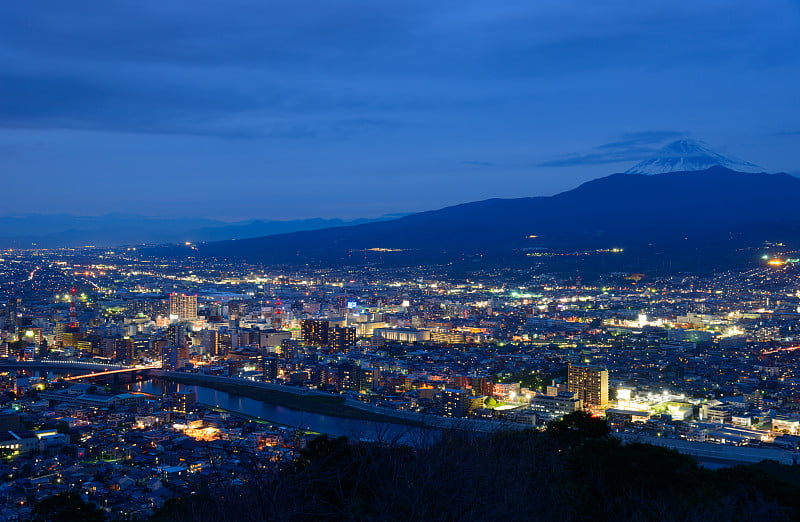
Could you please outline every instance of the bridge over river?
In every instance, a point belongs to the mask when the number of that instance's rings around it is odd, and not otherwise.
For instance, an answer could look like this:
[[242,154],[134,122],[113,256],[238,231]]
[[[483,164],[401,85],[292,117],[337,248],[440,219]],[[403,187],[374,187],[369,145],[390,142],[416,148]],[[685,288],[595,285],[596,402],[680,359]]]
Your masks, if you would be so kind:
[[[64,379],[68,381],[76,381],[88,379],[129,374],[133,376],[139,373],[145,373],[157,367],[143,365],[131,366],[109,363],[102,361],[88,360],[41,359],[34,361],[0,361],[0,369],[15,370],[30,370],[62,372],[69,373]],[[71,374],[81,372],[77,375],[71,375]]]

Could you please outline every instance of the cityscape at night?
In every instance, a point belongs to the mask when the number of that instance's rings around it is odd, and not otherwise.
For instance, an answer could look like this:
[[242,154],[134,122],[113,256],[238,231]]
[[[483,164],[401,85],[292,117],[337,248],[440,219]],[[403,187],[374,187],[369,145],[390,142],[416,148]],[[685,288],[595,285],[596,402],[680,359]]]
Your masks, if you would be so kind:
[[168,2],[34,3],[6,6],[0,13],[0,462],[0,521],[521,520],[799,520],[800,516],[800,168],[795,81],[800,75],[800,9],[796,2],[620,2],[591,6],[581,2],[493,4],[489,2],[208,2]]

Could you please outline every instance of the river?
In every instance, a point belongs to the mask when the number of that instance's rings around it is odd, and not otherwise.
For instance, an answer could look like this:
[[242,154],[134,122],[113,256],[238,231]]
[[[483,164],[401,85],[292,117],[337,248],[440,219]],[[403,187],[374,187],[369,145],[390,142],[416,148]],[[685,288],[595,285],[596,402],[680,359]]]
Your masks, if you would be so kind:
[[187,385],[156,378],[132,383],[126,386],[129,391],[138,391],[156,395],[162,395],[178,392],[194,392],[198,402],[209,406],[240,413],[268,421],[273,423],[336,436],[346,436],[352,439],[390,441],[406,444],[417,445],[427,444],[437,437],[438,430],[424,429],[395,424],[341,418],[314,413],[299,411],[199,385]]

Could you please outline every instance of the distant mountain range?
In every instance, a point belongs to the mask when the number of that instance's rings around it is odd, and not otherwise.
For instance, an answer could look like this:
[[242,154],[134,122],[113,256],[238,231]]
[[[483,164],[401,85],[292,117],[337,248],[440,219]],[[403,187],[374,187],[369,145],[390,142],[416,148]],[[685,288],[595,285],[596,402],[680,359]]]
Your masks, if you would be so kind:
[[[736,266],[753,261],[765,243],[784,244],[783,250],[800,246],[800,179],[786,174],[767,174],[751,163],[727,158],[694,141],[682,140],[670,144],[625,173],[608,175],[554,196],[484,200],[400,217],[350,221],[317,219],[290,221],[247,221],[231,223],[199,219],[171,220],[116,214],[93,218],[66,216],[8,216],[0,219],[0,246],[25,246],[25,242],[46,246],[90,244],[109,245],[144,243],[199,243],[188,253],[183,245],[163,245],[152,250],[157,255],[210,256],[264,263],[301,263],[346,264],[376,261],[406,265],[434,262],[501,260],[502,264],[565,263],[574,268],[599,260],[601,268],[643,269],[648,267],[687,268]],[[16,236],[3,236],[2,231],[13,230]]]
[[402,258],[410,262],[427,259],[455,259],[470,255],[501,256],[524,256],[537,253],[623,249],[631,255],[659,253],[663,258],[690,256],[699,251],[724,257],[745,247],[762,245],[764,241],[800,240],[800,179],[786,174],[746,173],[715,166],[704,170],[647,175],[633,174],[615,174],[588,182],[572,190],[550,197],[484,200],[410,215],[394,220],[201,245],[199,254],[273,263],[290,263],[299,261],[346,262],[364,257]]
[[363,223],[384,219],[391,219],[398,216],[387,216],[375,219],[363,219],[349,220],[316,218],[295,220],[250,220],[235,222],[226,222],[210,219],[181,219],[159,218],[130,214],[114,213],[100,216],[78,216],[62,214],[54,215],[30,214],[0,216],[0,248],[25,248],[36,247],[45,248],[82,246],[86,245],[113,246],[132,244],[153,243],[157,244],[227,240]]

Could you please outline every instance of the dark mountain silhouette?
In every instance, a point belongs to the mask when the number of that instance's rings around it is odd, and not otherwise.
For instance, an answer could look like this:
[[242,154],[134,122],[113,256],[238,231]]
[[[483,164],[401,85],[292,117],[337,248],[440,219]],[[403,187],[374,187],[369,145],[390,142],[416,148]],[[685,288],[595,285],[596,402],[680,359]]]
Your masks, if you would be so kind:
[[63,214],[47,215],[33,214],[0,216],[0,248],[22,248],[39,247],[43,248],[87,245],[110,246],[147,243],[177,243],[203,241],[217,241],[317,229],[327,227],[363,223],[373,221],[369,219],[346,220],[317,218],[292,220],[249,220],[230,223],[211,219],[151,217],[130,214],[112,213],[100,216],[78,216]]
[[572,190],[550,197],[484,200],[411,215],[394,220],[241,240],[211,243],[200,246],[200,254],[265,262],[322,261],[341,260],[367,249],[378,248],[407,250],[406,256],[422,258],[456,256],[470,254],[499,255],[548,249],[665,249],[675,251],[700,248],[741,248],[754,242],[800,238],[800,211],[796,203],[800,195],[800,180],[787,174],[743,173],[720,167],[713,167],[702,171],[676,172],[653,175],[615,174],[588,182]]

